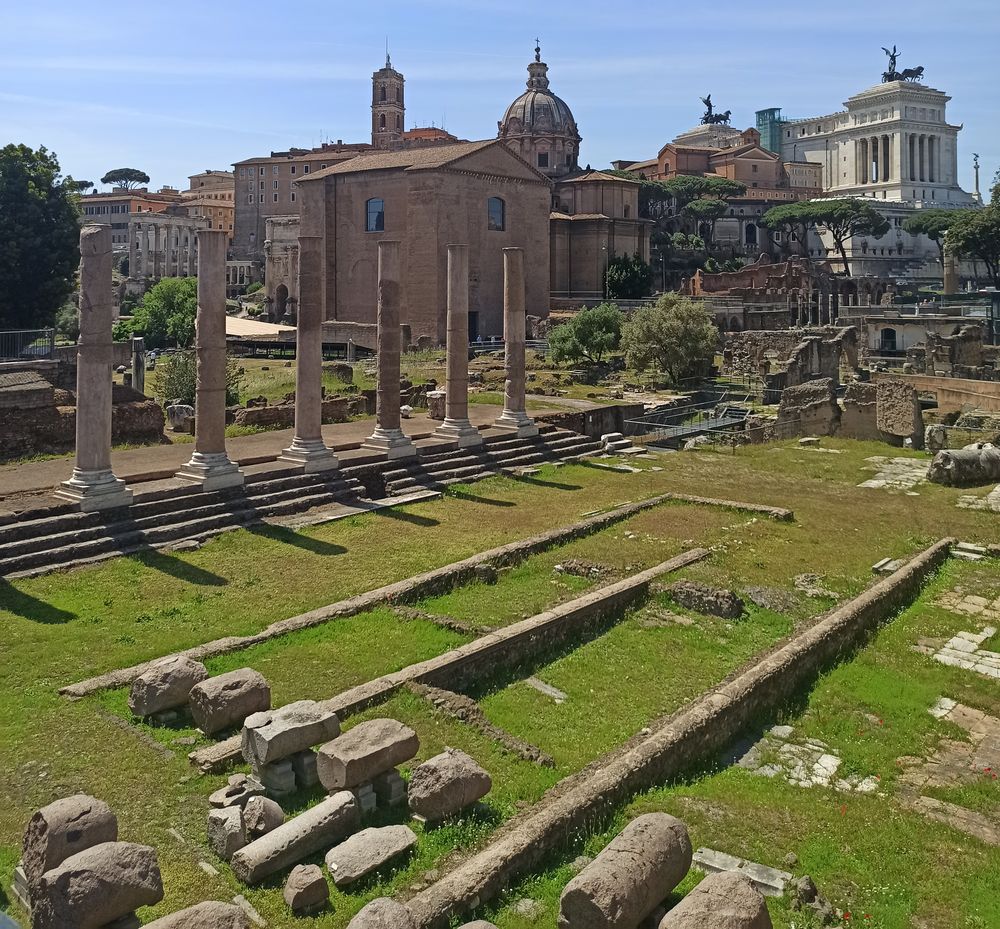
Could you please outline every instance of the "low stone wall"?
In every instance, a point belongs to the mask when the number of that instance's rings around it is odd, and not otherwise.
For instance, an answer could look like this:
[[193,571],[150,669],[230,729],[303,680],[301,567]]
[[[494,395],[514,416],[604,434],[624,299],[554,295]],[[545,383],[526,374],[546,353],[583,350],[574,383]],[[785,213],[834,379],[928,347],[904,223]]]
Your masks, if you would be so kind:
[[[438,656],[357,686],[318,704],[342,718],[387,700],[406,684],[420,684],[460,691],[531,661],[539,655],[567,642],[579,642],[605,626],[629,606],[647,595],[651,583],[659,577],[707,557],[710,553],[704,549],[692,549],[655,567],[492,633]],[[190,760],[203,772],[218,772],[239,759],[241,750],[240,736],[234,737],[190,754]]]
[[951,539],[937,542],[884,580],[835,610],[656,727],[650,736],[589,768],[592,772],[548,802],[544,800],[509,824],[494,842],[407,902],[419,929],[445,929],[453,918],[469,914],[542,864],[545,857],[555,850],[567,848],[640,791],[664,783],[724,749],[753,722],[770,717],[810,680],[863,644],[880,625],[914,600],[926,580],[948,557]]
[[570,410],[535,414],[535,420],[548,423],[557,427],[567,429],[592,438],[599,438],[603,435],[612,432],[620,432],[626,435],[634,435],[639,431],[625,421],[641,418],[645,411],[644,405],[640,403],[624,403],[599,407],[589,410]]
[[[234,424],[241,426],[256,426],[270,428],[288,428],[294,426],[295,406],[293,402],[243,408],[237,411],[233,419]],[[352,410],[352,403],[358,402],[351,398],[338,396],[322,400],[322,420],[323,424],[334,423],[341,423],[349,421]]]

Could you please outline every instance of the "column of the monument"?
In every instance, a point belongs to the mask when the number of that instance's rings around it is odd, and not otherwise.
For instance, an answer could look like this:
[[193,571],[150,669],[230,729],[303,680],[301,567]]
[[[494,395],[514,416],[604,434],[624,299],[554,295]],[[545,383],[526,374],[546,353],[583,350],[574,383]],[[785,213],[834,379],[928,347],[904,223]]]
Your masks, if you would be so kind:
[[888,135],[883,135],[882,140],[882,161],[883,165],[881,179],[884,183],[890,179],[890,141]]
[[337,468],[338,462],[331,449],[325,446],[322,436],[322,350],[323,284],[322,279],[324,238],[318,235],[300,235],[298,239],[299,255],[299,286],[300,300],[297,319],[296,349],[295,432],[292,444],[282,452],[281,459],[300,465],[309,473]]
[[518,436],[532,436],[538,433],[537,425],[526,413],[525,386],[525,294],[524,257],[523,248],[504,248],[504,301],[505,381],[504,409],[494,425],[515,430]]
[[123,482],[115,477],[111,469],[112,410],[112,334],[113,314],[112,291],[112,233],[110,225],[88,225],[83,228],[80,238],[80,310],[77,364],[76,459],[72,478],[62,483],[56,492],[57,496],[78,503],[84,512],[127,505],[133,496]]
[[198,484],[203,490],[212,491],[243,485],[243,474],[227,455],[225,441],[226,381],[226,320],[225,273],[226,234],[221,231],[201,231],[200,266],[198,270],[198,299],[195,342],[196,359],[195,450],[190,460],[176,475],[180,478]]
[[366,448],[385,452],[389,458],[411,457],[417,453],[413,444],[400,428],[400,246],[398,241],[383,241],[378,243],[377,340],[376,428],[365,444]]
[[447,327],[445,420],[435,431],[435,436],[456,441],[460,447],[479,445],[483,440],[477,428],[471,424],[468,414],[468,354],[469,270],[469,247],[465,245],[447,245]]
[[153,272],[152,277],[157,280],[161,279],[162,273],[162,258],[161,254],[162,240],[162,229],[160,223],[155,223],[152,230],[153,248],[152,262]]
[[129,220],[127,227],[128,233],[128,277],[133,279],[138,277],[138,254],[139,250],[137,246],[137,231],[136,224]]

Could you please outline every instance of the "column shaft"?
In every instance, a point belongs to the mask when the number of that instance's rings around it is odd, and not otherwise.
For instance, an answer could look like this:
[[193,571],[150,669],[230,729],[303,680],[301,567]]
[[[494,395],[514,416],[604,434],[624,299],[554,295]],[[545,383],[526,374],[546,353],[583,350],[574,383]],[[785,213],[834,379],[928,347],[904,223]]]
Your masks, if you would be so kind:
[[300,300],[297,321],[296,346],[295,434],[291,445],[283,451],[281,459],[302,465],[307,473],[337,468],[338,462],[332,451],[324,445],[322,434],[322,305],[323,237],[316,235],[300,235],[298,239],[299,253],[299,280]]
[[468,368],[469,250],[467,245],[447,245],[448,286],[447,291],[447,356],[445,420],[435,431],[436,436],[457,440],[460,447],[482,444],[482,438],[478,430],[471,423],[468,416]]
[[196,365],[195,450],[190,461],[178,473],[178,477],[200,484],[202,489],[211,491],[243,485],[243,474],[227,456],[225,440],[226,372],[225,234],[206,230],[202,234],[201,260],[198,270],[198,303],[196,321]]
[[400,429],[400,246],[398,241],[380,241],[378,245],[377,342],[376,429],[365,443],[366,447],[383,451],[391,458],[409,457],[417,453],[413,445]]
[[125,505],[131,501],[131,492],[111,471],[112,409],[112,336],[113,314],[112,289],[112,233],[110,225],[88,225],[82,229],[80,239],[80,329],[77,359],[76,458],[72,478],[60,485],[56,495],[78,503],[84,511],[111,508]]
[[505,385],[504,408],[496,422],[497,426],[516,430],[519,436],[538,435],[537,425],[526,415],[525,390],[525,294],[524,257],[522,248],[504,248],[504,297]]

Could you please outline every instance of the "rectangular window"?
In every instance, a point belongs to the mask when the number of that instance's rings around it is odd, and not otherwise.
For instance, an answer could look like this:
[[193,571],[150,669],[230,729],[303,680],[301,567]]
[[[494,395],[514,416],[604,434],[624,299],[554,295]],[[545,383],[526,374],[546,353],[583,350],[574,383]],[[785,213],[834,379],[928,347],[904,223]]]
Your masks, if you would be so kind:
[[264,196],[265,195],[261,194],[259,196],[259,203],[262,204],[264,203]]
[[274,190],[278,190],[279,186],[279,181],[274,179],[273,184],[273,188]]
[[752,168],[752,172],[757,174],[758,170],[758,165],[753,163]]
[[290,167],[290,172],[293,176],[296,172],[296,165],[292,164]]
[[384,201],[379,198],[372,198],[367,201],[366,232],[379,232],[384,231]]
[[259,184],[259,188],[260,190],[264,190],[264,181],[260,181]]
[[263,177],[265,173],[265,168],[262,166],[260,166],[259,170],[259,174],[262,178]]
[[310,165],[308,164],[304,164],[303,167],[303,174],[308,174],[310,170]]
[[498,197],[492,197],[488,199],[488,231],[505,231],[505,205],[503,200]]
[[296,195],[294,191],[293,190],[290,194],[290,198],[291,202],[295,202],[296,200]]
[[252,205],[253,201],[253,195],[252,193],[247,196],[247,203]]
[[547,168],[549,165],[549,156],[547,152],[542,152],[537,154],[537,166],[543,168]]
[[241,166],[240,171],[240,178],[245,178],[246,176],[246,168]]
[[273,165],[272,168],[272,174],[276,176],[279,174],[279,166],[277,165]]
[[279,196],[278,193],[274,193],[273,196],[273,202],[277,204]]

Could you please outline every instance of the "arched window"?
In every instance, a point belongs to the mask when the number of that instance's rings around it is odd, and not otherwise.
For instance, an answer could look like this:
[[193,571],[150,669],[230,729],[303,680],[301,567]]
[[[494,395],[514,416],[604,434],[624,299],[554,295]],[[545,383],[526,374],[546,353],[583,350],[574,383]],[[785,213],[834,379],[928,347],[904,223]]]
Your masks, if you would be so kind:
[[753,223],[747,223],[745,230],[745,245],[756,245],[758,241],[757,228]]
[[488,231],[505,231],[505,204],[504,200],[498,197],[492,197],[488,199]]
[[630,204],[624,204],[624,218],[626,219],[630,218]]
[[386,130],[386,116],[384,113],[379,115],[379,130]]
[[395,125],[396,130],[401,130],[401,116],[397,114],[395,122],[396,122],[396,127]]
[[387,93],[385,85],[381,85],[380,89],[379,98],[380,102],[387,102]]
[[372,198],[367,201],[366,206],[366,232],[379,232],[384,231],[384,201],[380,198]]

